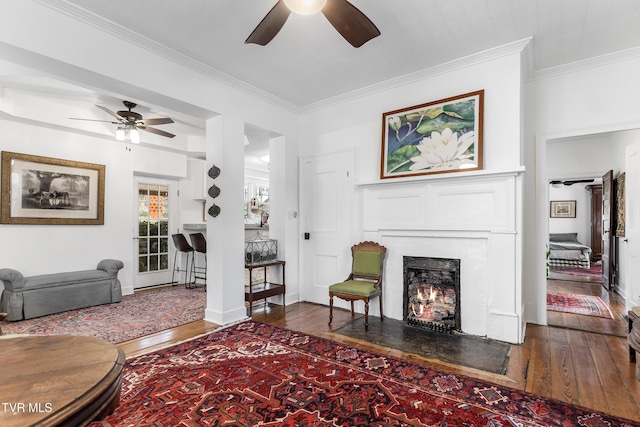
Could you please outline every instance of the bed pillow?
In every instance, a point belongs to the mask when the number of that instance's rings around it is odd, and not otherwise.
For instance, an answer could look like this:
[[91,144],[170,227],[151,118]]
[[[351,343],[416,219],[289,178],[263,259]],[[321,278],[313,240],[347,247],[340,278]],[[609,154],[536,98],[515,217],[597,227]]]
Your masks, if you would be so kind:
[[554,242],[568,242],[579,243],[577,239],[577,233],[552,233],[551,235],[550,233],[549,241]]

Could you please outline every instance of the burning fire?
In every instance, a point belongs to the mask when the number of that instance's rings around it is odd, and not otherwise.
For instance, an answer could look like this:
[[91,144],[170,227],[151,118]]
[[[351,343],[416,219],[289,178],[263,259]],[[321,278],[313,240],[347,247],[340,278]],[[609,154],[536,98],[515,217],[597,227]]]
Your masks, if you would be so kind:
[[414,297],[410,304],[411,311],[414,317],[420,318],[428,321],[441,320],[453,314],[455,310],[455,296],[453,290],[446,290],[443,292],[439,289],[432,286],[424,286],[417,289]]

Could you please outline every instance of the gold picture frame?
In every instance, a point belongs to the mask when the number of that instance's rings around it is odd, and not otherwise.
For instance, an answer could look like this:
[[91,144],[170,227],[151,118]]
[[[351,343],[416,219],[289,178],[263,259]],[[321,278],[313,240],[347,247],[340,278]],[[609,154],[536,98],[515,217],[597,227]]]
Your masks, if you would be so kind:
[[483,166],[483,109],[484,89],[461,95],[384,113],[382,117],[382,133],[380,178],[385,179],[433,174],[481,170]]
[[572,201],[550,201],[550,218],[576,218],[576,200]]
[[105,165],[82,162],[3,151],[1,163],[1,195],[0,224],[51,225],[104,225],[104,203]]

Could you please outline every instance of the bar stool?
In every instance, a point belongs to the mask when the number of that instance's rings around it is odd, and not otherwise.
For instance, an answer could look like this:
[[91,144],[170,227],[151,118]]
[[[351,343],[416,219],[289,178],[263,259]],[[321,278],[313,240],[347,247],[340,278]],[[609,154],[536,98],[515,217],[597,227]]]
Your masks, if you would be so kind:
[[[190,287],[191,280],[191,276],[193,271],[193,265],[191,271],[189,267],[190,265],[190,256],[193,261],[194,250],[192,246],[188,243],[184,235],[180,233],[176,234],[173,234],[172,237],[176,251],[174,255],[174,264],[171,283],[175,286],[176,283],[174,279],[177,271],[179,275],[181,271],[185,273],[185,281],[184,283],[186,288]],[[177,259],[178,253],[186,254],[186,265],[184,269],[180,269],[177,263]]]
[[[193,260],[194,281],[193,282],[196,287],[198,285],[197,281],[199,279],[204,281],[203,285],[206,286],[207,260],[207,245],[205,237],[202,233],[191,233],[190,237],[193,249],[194,249]],[[198,266],[196,260],[196,256],[195,252],[202,254],[204,257],[204,266]]]

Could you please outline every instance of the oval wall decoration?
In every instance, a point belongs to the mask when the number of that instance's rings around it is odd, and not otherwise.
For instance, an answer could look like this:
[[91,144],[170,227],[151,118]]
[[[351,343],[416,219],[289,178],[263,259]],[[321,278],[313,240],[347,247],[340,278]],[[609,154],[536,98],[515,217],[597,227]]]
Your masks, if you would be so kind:
[[219,187],[214,184],[208,189],[208,193],[210,197],[214,198],[218,197],[221,191]]
[[209,169],[208,174],[212,179],[218,178],[217,177],[220,175],[221,169],[214,165]]

